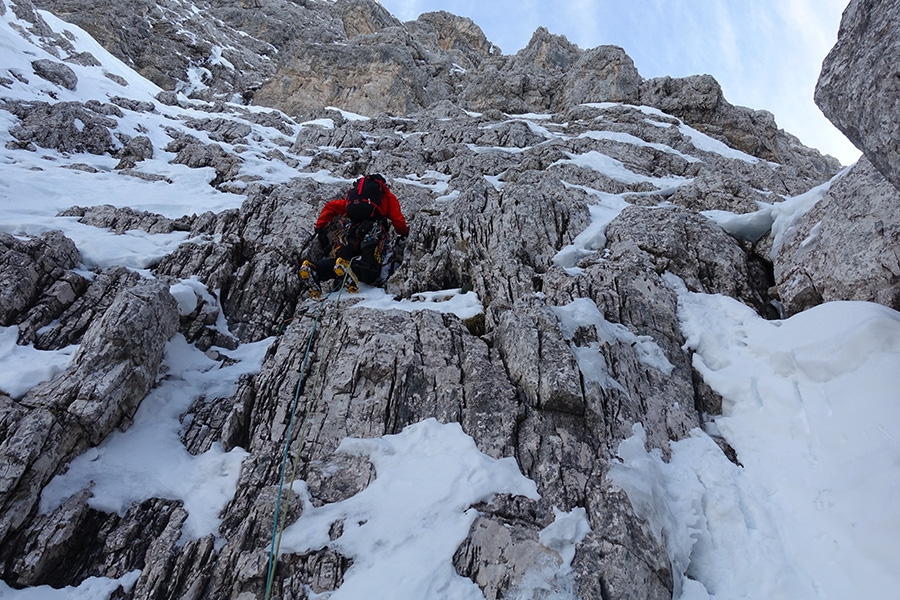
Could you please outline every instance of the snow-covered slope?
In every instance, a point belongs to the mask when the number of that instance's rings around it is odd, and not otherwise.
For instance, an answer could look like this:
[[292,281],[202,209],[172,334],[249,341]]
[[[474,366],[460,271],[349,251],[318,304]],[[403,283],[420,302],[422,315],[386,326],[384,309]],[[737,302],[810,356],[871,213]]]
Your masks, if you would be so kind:
[[[900,438],[900,313],[869,302],[829,302],[775,321],[769,280],[754,282],[753,265],[775,262],[795,223],[833,187],[817,173],[757,159],[649,106],[592,102],[555,114],[468,113],[446,105],[414,117],[364,116],[323,107],[317,118],[302,123],[273,110],[167,95],[100,47],[83,31],[44,12],[20,17],[11,0],[0,0],[0,233],[0,276],[7,289],[40,270],[26,306],[13,305],[28,290],[5,293],[0,342],[0,451],[8,465],[2,484],[2,598],[63,598],[158,597],[263,597],[270,562],[276,497],[293,490],[273,585],[282,597],[443,599],[647,597],[705,598],[891,598],[900,581],[897,443]],[[386,173],[412,225],[405,260],[384,289],[365,286],[357,299],[334,293],[322,305],[303,299],[296,273],[317,209],[366,170]],[[54,380],[101,386],[112,374],[86,371],[98,336],[115,348],[117,330],[94,327],[138,281],[164,284],[180,331],[166,341],[160,363],[133,366],[156,374],[138,409],[110,425],[95,444],[88,435],[64,448],[59,430],[84,426],[78,402],[102,405],[104,398],[53,398]],[[75,264],[53,268],[39,242],[58,229],[78,248]],[[41,77],[38,59],[69,67],[78,82],[70,89]],[[70,111],[49,128],[30,122],[39,103]],[[103,151],[89,152],[65,143],[95,126]],[[283,458],[299,451],[298,480],[279,486]],[[40,146],[39,131],[63,131],[56,147]],[[61,62],[89,51],[98,66]],[[151,153],[128,154],[138,138],[147,138]]]

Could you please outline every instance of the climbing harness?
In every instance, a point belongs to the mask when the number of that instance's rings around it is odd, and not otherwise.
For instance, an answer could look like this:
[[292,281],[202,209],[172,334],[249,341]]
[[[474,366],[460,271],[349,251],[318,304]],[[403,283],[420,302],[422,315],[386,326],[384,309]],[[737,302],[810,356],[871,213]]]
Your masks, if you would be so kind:
[[[335,302],[335,308],[326,326],[326,332],[330,332],[340,302],[340,298],[348,278],[351,277],[351,269],[345,269],[338,288],[319,299],[318,306],[307,342],[294,395],[286,436],[273,524],[272,536],[267,569],[265,600],[269,600],[271,597],[280,546],[289,506],[290,493],[285,496],[283,511],[281,506],[290,450],[291,440],[300,394],[317,329],[326,300],[334,291],[338,292]],[[322,366],[325,362],[321,359],[313,382],[313,386],[308,393],[296,449],[293,460],[290,478],[291,484],[295,479],[300,460],[300,453],[303,447],[308,427],[313,398],[315,394],[315,385],[321,378]],[[328,348],[327,343],[322,346]]]

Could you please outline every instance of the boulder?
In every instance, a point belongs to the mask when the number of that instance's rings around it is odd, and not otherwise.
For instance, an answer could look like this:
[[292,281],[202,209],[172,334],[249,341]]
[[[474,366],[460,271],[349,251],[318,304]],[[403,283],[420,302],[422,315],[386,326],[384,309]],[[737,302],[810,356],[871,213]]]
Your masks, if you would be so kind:
[[900,40],[896,34],[900,25],[900,7],[894,2],[879,0],[852,0],[844,11],[836,44],[825,58],[815,92],[815,101],[829,119],[860,149],[887,180],[900,190],[900,125],[895,117],[900,111]]
[[75,72],[68,66],[62,63],[48,59],[39,59],[31,62],[35,75],[69,90],[75,90],[78,82],[78,78]]

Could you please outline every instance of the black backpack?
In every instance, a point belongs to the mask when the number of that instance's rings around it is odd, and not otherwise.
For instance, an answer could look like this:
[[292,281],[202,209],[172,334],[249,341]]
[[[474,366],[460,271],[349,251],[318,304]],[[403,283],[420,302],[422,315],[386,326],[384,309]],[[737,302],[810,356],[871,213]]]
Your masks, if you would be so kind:
[[383,215],[380,209],[386,185],[383,177],[379,175],[371,175],[360,178],[348,192],[346,213],[347,217],[351,222],[358,223],[365,221],[377,221],[383,219]]

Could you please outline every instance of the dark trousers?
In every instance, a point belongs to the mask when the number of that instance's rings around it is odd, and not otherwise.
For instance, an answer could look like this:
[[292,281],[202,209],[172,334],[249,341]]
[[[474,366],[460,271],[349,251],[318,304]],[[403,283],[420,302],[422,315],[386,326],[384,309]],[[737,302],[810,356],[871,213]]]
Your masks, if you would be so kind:
[[366,222],[354,227],[349,227],[342,231],[336,243],[331,257],[327,257],[314,262],[318,277],[320,281],[329,280],[335,277],[334,268],[337,258],[342,258],[351,262],[351,270],[362,283],[373,284],[380,278],[382,269],[380,258],[386,237],[386,233],[380,225],[376,223]]
[[[340,256],[351,262],[351,268],[353,272],[361,282],[369,284],[375,283],[379,278],[381,274],[381,266],[372,255],[368,260],[364,254],[355,256]],[[329,280],[335,278],[334,267],[337,259],[333,257],[327,257],[314,262],[317,274],[320,281]]]

